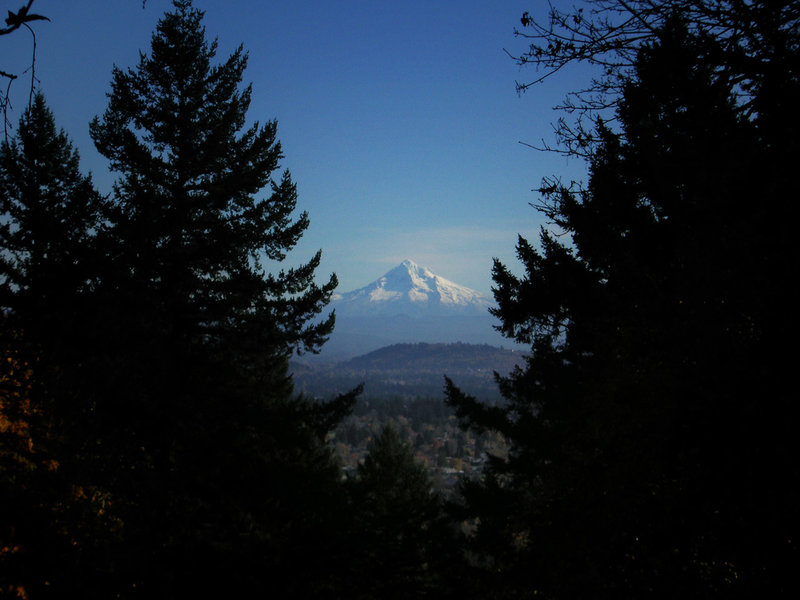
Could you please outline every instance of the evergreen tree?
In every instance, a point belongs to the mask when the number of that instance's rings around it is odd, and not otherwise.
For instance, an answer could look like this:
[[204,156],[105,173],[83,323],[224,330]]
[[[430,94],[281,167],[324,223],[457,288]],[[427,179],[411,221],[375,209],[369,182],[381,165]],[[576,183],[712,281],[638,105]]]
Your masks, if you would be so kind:
[[64,132],[56,130],[54,119],[41,94],[37,94],[31,106],[25,111],[15,138],[2,144],[0,159],[0,214],[2,218],[0,229],[0,304],[5,312],[17,319],[29,335],[59,338],[54,329],[68,326],[70,310],[74,310],[75,296],[86,292],[90,282],[90,244],[99,225],[103,201],[94,189],[90,178],[82,175],[79,169],[79,158]]
[[[624,82],[618,110],[619,134],[599,123],[588,186],[580,191],[545,185],[541,209],[569,238],[567,242],[544,230],[539,250],[520,237],[517,251],[526,273],[519,278],[497,261],[493,273],[502,332],[533,347],[527,364],[499,382],[507,403],[501,407],[485,407],[448,384],[449,399],[466,425],[500,431],[509,443],[509,459],[491,461],[482,482],[464,486],[464,516],[480,519],[473,541],[474,562],[498,597],[537,592],[549,597],[745,597],[788,594],[792,588],[797,534],[795,481],[798,468],[785,458],[798,452],[792,439],[787,357],[781,349],[797,330],[790,306],[794,300],[781,273],[798,261],[787,231],[775,218],[788,215],[794,184],[782,175],[763,179],[762,162],[772,143],[793,154],[774,158],[782,162],[798,155],[785,139],[797,137],[796,118],[783,112],[783,101],[766,107],[757,88],[753,98],[764,110],[756,116],[741,108],[737,78],[708,60],[718,39],[689,34],[683,22],[673,19],[637,55],[633,77]],[[780,94],[797,94],[796,46],[784,40],[782,57],[788,70]],[[777,134],[765,125],[779,114],[790,131]],[[787,317],[783,332],[777,327],[776,316]]]
[[0,336],[4,356],[0,378],[0,484],[3,503],[0,545],[0,592],[18,589],[32,595],[40,594],[47,584],[54,588],[75,575],[69,572],[81,561],[82,550],[99,529],[114,529],[101,514],[102,492],[87,489],[75,472],[75,461],[66,438],[74,419],[74,400],[69,383],[82,376],[80,343],[84,306],[92,284],[93,244],[104,202],[89,178],[79,171],[79,157],[64,132],[56,129],[54,118],[40,93],[22,115],[15,137],[0,145]]
[[[90,126],[95,145],[119,174],[101,241],[105,262],[94,299],[98,353],[93,363],[97,375],[83,393],[92,418],[85,432],[96,480],[110,488],[123,529],[122,542],[110,566],[122,583],[117,593],[164,597],[184,596],[191,588],[227,587],[238,592],[273,592],[283,597],[322,594],[333,566],[326,561],[337,534],[333,515],[343,500],[337,467],[324,435],[352,405],[353,393],[323,407],[294,396],[287,368],[291,352],[316,351],[333,329],[333,315],[317,320],[337,283],[334,275],[322,287],[313,283],[320,253],[305,264],[271,273],[264,266],[281,264],[309,224],[305,212],[294,219],[297,191],[288,171],[274,177],[282,155],[274,121],[245,125],[252,89],[240,86],[247,59],[241,47],[220,64],[213,64],[218,44],[206,42],[201,13],[187,0],[175,0],[174,9],[159,21],[149,52],[133,70],[114,69],[108,109]],[[299,561],[308,568],[302,581],[288,576]]]
[[440,498],[434,493],[427,469],[415,460],[413,453],[392,427],[387,425],[370,444],[363,463],[359,464],[357,474],[349,483],[355,518],[349,569],[353,574],[351,579],[354,589],[348,591],[346,598],[416,598],[442,592],[442,574],[439,568],[444,561],[445,550],[452,539],[442,519]]
[[[533,80],[517,84],[518,92],[530,89],[578,63],[594,67],[591,80],[571,90],[557,109],[563,112],[554,127],[561,146],[546,149],[589,158],[593,144],[600,140],[592,124],[596,115],[611,116],[622,95],[626,80],[634,71],[639,49],[647,43],[652,43],[674,15],[680,15],[690,33],[698,39],[713,39],[714,43],[701,49],[703,61],[720,73],[735,80],[741,109],[750,111],[764,94],[765,86],[786,91],[791,87],[781,84],[774,67],[786,68],[784,82],[793,81],[795,70],[784,51],[797,45],[797,32],[800,28],[800,11],[795,0],[608,0],[586,0],[575,4],[552,3],[543,19],[540,14],[525,12],[520,20],[522,27],[514,33],[528,43],[516,59],[520,66],[535,66],[537,75]],[[792,92],[782,98],[772,97],[772,101],[783,105],[794,97]]]

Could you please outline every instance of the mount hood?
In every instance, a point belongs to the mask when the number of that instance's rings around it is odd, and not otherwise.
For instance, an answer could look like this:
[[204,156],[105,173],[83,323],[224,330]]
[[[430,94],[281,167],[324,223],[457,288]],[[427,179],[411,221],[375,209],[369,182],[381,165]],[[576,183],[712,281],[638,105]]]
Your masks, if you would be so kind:
[[470,288],[457,284],[434,273],[428,268],[422,267],[407,259],[375,281],[361,288],[341,294],[335,294],[331,301],[339,316],[387,316],[404,315],[412,317],[453,316],[488,316],[488,309],[492,304],[488,297]]
[[494,346],[513,345],[492,327],[498,322],[487,310],[494,304],[485,295],[444,278],[408,259],[373,282],[359,289],[334,295],[329,307],[336,310],[336,327],[330,339],[323,348],[321,358],[336,360],[357,356],[385,346],[403,343],[443,343],[488,344]]

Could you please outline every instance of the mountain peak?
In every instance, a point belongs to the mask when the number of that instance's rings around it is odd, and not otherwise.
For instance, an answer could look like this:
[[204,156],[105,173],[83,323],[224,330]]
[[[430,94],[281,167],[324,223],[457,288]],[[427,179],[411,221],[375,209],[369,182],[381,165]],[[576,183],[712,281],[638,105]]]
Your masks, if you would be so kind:
[[357,313],[418,315],[479,313],[485,314],[490,302],[487,298],[475,290],[459,285],[440,276],[410,260],[406,259],[399,265],[389,271],[372,283],[362,288],[335,296],[334,301],[339,314]]
[[452,282],[410,260],[405,260],[368,285],[352,291],[335,294],[330,305],[337,312],[336,328],[329,342],[323,351],[329,357],[334,355],[350,357],[396,343],[446,343],[461,342],[501,346],[509,343],[493,328],[494,320],[488,310],[494,304],[484,295],[472,289]]
[[424,271],[431,272],[427,267],[421,266],[417,263],[409,259],[405,259],[400,263],[399,267],[403,267],[411,271],[420,271],[420,272]]

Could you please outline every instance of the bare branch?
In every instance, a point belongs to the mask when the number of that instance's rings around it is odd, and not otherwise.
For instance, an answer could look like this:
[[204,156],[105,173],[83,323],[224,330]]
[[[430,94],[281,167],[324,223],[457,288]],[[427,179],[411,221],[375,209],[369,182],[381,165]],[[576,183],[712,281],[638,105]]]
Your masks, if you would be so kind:
[[[35,74],[36,46],[36,38],[34,30],[28,24],[33,21],[51,21],[48,17],[30,13],[30,9],[33,4],[34,0],[28,0],[27,5],[23,5],[16,13],[9,10],[5,20],[6,28],[0,28],[0,36],[9,34],[23,26],[29,30],[32,36],[33,42],[31,64],[24,72],[31,71],[31,84],[28,103],[29,107],[34,95],[36,79]],[[0,93],[0,109],[2,113],[5,140],[8,140],[8,131],[10,124],[8,117],[8,111],[11,107],[10,98],[11,85],[18,76],[0,69],[0,75],[8,80],[5,92]]]
[[555,108],[572,117],[558,121],[555,131],[560,144],[566,144],[567,153],[576,148],[581,155],[586,132],[583,123],[590,123],[599,116],[609,120],[613,115],[626,82],[631,77],[635,57],[640,48],[654,41],[657,32],[672,16],[679,15],[697,40],[714,39],[716,44],[709,45],[708,56],[702,57],[717,69],[719,75],[737,83],[742,114],[748,114],[753,90],[768,66],[759,52],[767,41],[759,28],[765,20],[777,21],[783,34],[800,44],[800,1],[777,3],[758,0],[586,0],[582,5],[564,10],[550,4],[546,19],[538,20],[526,12],[521,17],[522,29],[514,32],[516,36],[529,42],[528,48],[520,54],[505,51],[520,66],[533,66],[537,74],[528,81],[516,83],[518,93],[526,91],[561,73],[567,65],[582,64],[597,67],[597,74],[583,86],[569,92],[563,102]]
[[29,95],[28,108],[32,105],[35,88],[36,79],[35,74],[36,50],[37,43],[36,42],[36,36],[34,31],[26,22],[24,25],[30,32],[32,36],[33,44],[32,54],[31,59],[31,64],[29,68],[31,75],[31,82]]

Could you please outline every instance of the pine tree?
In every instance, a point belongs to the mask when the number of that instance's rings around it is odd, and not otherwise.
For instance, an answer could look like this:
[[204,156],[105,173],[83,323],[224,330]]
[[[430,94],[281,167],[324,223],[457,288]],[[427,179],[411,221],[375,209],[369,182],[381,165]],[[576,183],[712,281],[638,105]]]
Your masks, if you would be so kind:
[[353,589],[348,590],[346,596],[356,598],[400,598],[419,597],[442,592],[442,574],[439,569],[448,544],[453,541],[441,517],[441,499],[433,490],[433,485],[426,467],[416,461],[410,447],[403,442],[393,427],[387,425],[370,444],[363,463],[359,464],[356,476],[348,482],[355,516],[348,568],[352,573]]
[[88,260],[91,255],[90,244],[99,225],[103,201],[94,189],[90,178],[80,173],[79,158],[64,132],[56,130],[54,119],[41,94],[37,94],[22,118],[15,139],[3,143],[0,167],[0,214],[2,218],[0,237],[3,252],[0,256],[0,304],[8,314],[24,321],[25,330],[32,335],[46,334],[53,338],[58,337],[52,329],[66,326],[70,310],[74,310],[74,296],[85,292],[89,285],[90,271]]
[[[333,315],[318,319],[336,284],[335,275],[320,287],[313,282],[321,253],[303,265],[270,273],[264,265],[280,265],[309,225],[305,212],[294,218],[297,190],[287,170],[275,177],[282,154],[274,122],[245,124],[252,88],[240,86],[248,58],[241,47],[224,61],[214,65],[217,42],[207,43],[201,13],[187,0],[175,0],[174,9],[159,20],[149,51],[134,69],[114,69],[108,109],[90,125],[96,147],[119,175],[101,242],[106,261],[97,290],[98,378],[91,383],[92,421],[88,439],[103,452],[94,454],[98,480],[109,483],[125,533],[116,566],[130,593],[163,597],[184,596],[189,589],[228,586],[241,592],[272,591],[286,597],[321,593],[331,569],[326,558],[337,532],[332,518],[342,497],[338,468],[325,441],[325,434],[351,406],[352,393],[324,407],[294,396],[287,363],[292,352],[316,351],[333,329]],[[309,571],[302,581],[288,576],[299,560]]]
[[[775,327],[775,314],[788,315],[791,295],[779,273],[798,258],[780,224],[769,230],[776,215],[785,215],[792,185],[784,179],[762,179],[760,164],[770,142],[762,122],[772,116],[767,107],[757,118],[740,108],[736,78],[705,59],[713,54],[715,38],[690,35],[675,18],[637,53],[634,76],[624,83],[618,110],[619,133],[600,123],[586,190],[546,185],[541,209],[568,238],[566,242],[543,230],[539,249],[520,237],[517,252],[526,273],[521,278],[497,261],[493,273],[502,331],[533,348],[527,364],[499,382],[507,403],[501,407],[485,407],[448,384],[449,401],[468,426],[498,430],[509,443],[509,459],[491,461],[483,481],[464,486],[464,515],[479,518],[472,555],[498,596],[537,591],[549,597],[749,597],[765,593],[780,595],[791,589],[797,522],[792,508],[798,497],[786,482],[797,479],[797,467],[784,459],[798,451],[792,439],[786,359],[777,342],[796,329],[790,316],[782,334]],[[767,191],[770,203],[753,202]]]
[[0,376],[0,482],[3,505],[0,539],[0,594],[14,588],[34,596],[72,580],[84,549],[98,531],[114,529],[102,512],[102,491],[87,489],[75,471],[76,463],[67,432],[74,427],[76,398],[70,384],[87,374],[80,369],[83,355],[81,345],[84,309],[93,281],[93,243],[100,224],[104,200],[94,189],[91,179],[80,172],[78,155],[64,132],[56,129],[54,118],[41,94],[36,94],[21,119],[15,137],[0,146],[0,338],[4,354]]

